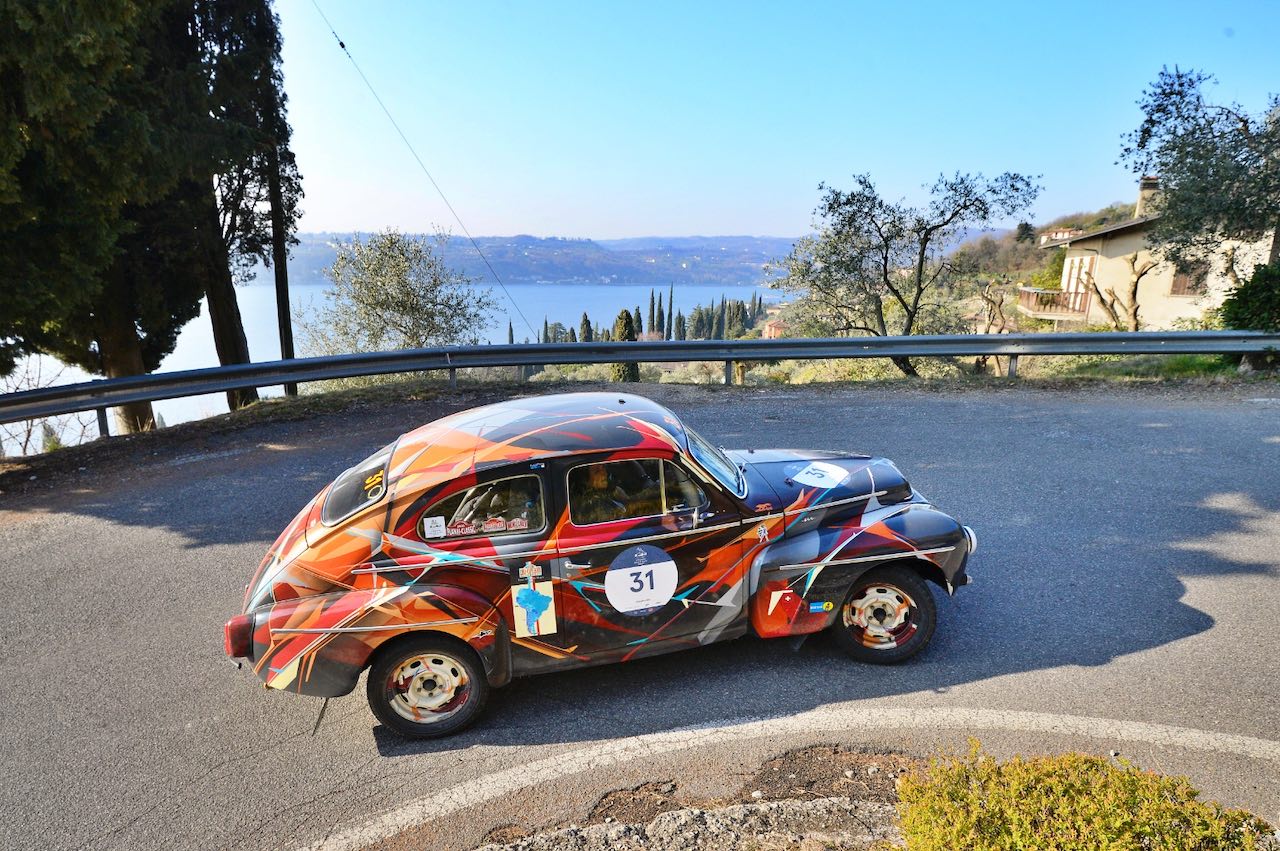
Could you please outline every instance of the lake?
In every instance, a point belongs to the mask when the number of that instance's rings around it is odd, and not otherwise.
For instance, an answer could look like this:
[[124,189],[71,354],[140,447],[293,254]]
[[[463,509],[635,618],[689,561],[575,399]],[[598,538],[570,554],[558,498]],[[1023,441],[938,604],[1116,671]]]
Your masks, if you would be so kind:
[[[526,328],[506,296],[496,287],[491,288],[497,308],[483,335],[490,343],[506,343],[508,321],[513,322],[516,342],[535,341],[544,319],[577,329],[584,310],[598,326],[611,324],[621,309],[639,307],[646,322],[650,289],[656,289],[665,297],[668,287],[645,284],[507,284],[507,290],[534,329]],[[274,291],[272,286],[250,285],[236,289],[252,360],[256,362],[275,360],[280,358]],[[176,371],[218,366],[207,310],[202,307],[201,315],[182,329],[174,351],[162,363],[159,371]],[[674,287],[675,308],[688,315],[694,307],[718,302],[722,295],[731,299],[749,300],[754,293],[769,301],[777,301],[781,293],[761,286],[685,285]],[[224,393],[157,401],[153,408],[167,425],[227,412]],[[324,301],[324,285],[291,285],[290,299],[294,312],[312,313]],[[41,361],[46,375],[64,369],[56,384],[91,380],[95,377],[42,356]],[[281,395],[282,387],[259,388],[262,396]],[[4,441],[6,452],[16,452],[12,441]],[[89,437],[96,435],[96,428],[91,427]]]

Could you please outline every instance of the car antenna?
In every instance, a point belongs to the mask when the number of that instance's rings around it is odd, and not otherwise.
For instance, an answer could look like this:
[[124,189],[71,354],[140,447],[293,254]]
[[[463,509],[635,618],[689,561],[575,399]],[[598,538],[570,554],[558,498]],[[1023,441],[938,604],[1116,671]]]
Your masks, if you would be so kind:
[[327,706],[330,699],[326,697],[323,701],[319,713],[310,736],[314,737],[326,712]]

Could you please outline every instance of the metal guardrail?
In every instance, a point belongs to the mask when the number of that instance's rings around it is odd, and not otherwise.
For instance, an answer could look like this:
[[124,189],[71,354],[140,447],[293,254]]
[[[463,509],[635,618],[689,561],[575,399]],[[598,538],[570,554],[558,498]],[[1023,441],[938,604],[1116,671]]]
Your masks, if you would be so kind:
[[786,359],[831,359],[835,358],[1009,356],[1008,376],[1015,376],[1019,356],[1079,354],[1189,354],[1254,353],[1280,349],[1280,334],[1257,332],[1188,332],[1083,333],[779,339],[530,344],[432,348],[297,359],[152,374],[58,386],[0,395],[0,423],[98,409],[100,423],[105,423],[105,409],[124,404],[266,386],[395,373],[449,370],[452,378],[460,368],[628,362],[651,363],[724,361],[726,383],[732,383],[734,362]]

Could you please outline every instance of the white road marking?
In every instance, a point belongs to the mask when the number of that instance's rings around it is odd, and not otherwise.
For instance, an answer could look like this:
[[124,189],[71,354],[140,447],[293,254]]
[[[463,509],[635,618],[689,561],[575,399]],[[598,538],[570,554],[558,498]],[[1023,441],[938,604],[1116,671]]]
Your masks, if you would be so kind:
[[712,726],[698,726],[604,742],[486,775],[407,803],[365,823],[341,830],[308,847],[306,851],[355,851],[415,827],[512,794],[526,788],[590,770],[596,771],[636,759],[744,739],[819,732],[931,729],[991,730],[1038,733],[1126,741],[1267,760],[1280,765],[1280,742],[1241,735],[1227,734],[1174,726],[1102,718],[1029,712],[959,708],[894,708],[892,714],[851,703],[777,718],[749,719]]

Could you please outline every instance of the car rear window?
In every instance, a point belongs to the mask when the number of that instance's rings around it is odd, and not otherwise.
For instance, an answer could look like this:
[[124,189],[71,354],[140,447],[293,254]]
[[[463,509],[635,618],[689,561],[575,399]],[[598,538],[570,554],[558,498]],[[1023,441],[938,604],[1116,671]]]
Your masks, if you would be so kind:
[[379,501],[387,492],[386,467],[394,448],[393,444],[382,449],[362,462],[343,472],[334,482],[322,508],[321,521],[328,526],[336,523],[363,508]]
[[436,502],[425,510],[418,523],[419,536],[424,540],[434,540],[478,536],[491,537],[540,531],[546,525],[541,479],[535,475],[524,475],[481,484]]

